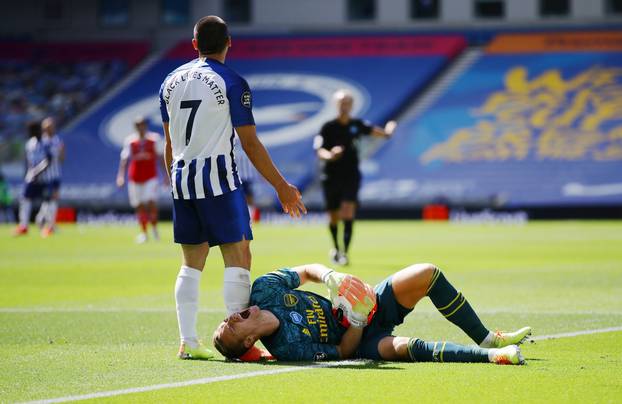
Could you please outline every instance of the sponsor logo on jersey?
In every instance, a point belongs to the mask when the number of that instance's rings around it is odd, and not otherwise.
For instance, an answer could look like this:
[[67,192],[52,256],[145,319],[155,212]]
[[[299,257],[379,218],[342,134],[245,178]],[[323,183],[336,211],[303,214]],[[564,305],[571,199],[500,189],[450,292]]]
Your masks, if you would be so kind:
[[302,331],[305,335],[310,336],[311,336],[311,334],[309,330],[310,329],[304,328]]
[[[253,93],[243,93],[240,101],[245,107],[252,108],[260,139],[267,146],[277,146],[305,140],[316,135],[323,124],[336,117],[336,106],[332,95],[338,90],[348,91],[352,96],[354,101],[352,115],[359,116],[363,114],[369,105],[369,97],[365,89],[357,84],[337,77],[315,74],[293,73],[265,73],[245,76]],[[127,135],[133,131],[136,116],[145,116],[150,124],[150,129],[161,132],[161,120],[158,97],[154,94],[134,102],[113,113],[101,123],[99,133],[107,141],[121,147]]]
[[291,294],[285,294],[284,297],[284,303],[286,307],[291,307],[295,306],[298,302],[298,298],[295,295]]
[[302,324],[303,317],[301,314],[292,311],[291,313],[290,311],[290,317],[295,324]]

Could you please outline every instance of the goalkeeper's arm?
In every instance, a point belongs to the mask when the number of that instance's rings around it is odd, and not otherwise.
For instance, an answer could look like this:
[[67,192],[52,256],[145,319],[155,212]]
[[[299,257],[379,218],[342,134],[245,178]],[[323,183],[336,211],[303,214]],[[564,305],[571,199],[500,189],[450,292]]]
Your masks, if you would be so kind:
[[331,269],[321,264],[307,264],[305,265],[297,266],[290,269],[298,273],[300,280],[300,286],[308,282],[323,283],[323,277],[331,271]]
[[353,356],[361,340],[363,332],[363,328],[353,327],[349,327],[342,337],[341,343],[337,346],[337,350],[339,353],[341,359],[347,359]]

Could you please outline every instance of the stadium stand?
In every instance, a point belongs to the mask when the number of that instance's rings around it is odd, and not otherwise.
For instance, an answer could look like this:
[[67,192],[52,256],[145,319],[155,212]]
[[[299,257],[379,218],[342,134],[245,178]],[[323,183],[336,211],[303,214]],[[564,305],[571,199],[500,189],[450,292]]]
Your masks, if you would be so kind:
[[[410,102],[413,96],[455,56],[465,48],[465,40],[460,36],[417,36],[401,35],[377,35],[305,36],[293,37],[271,36],[235,38],[227,62],[247,79],[253,91],[254,111],[259,134],[286,177],[303,189],[318,172],[311,142],[325,120],[335,117],[335,110],[331,95],[339,88],[349,88],[356,98],[356,114],[382,124]],[[123,84],[114,93],[67,132],[67,139],[75,139],[81,158],[66,162],[65,197],[78,203],[85,200],[126,205],[126,193],[113,186],[119,150],[123,140],[132,130],[132,120],[139,114],[149,117],[152,130],[161,132],[157,94],[164,77],[176,67],[196,57],[189,40],[184,40],[161,56],[142,66],[140,73]],[[273,204],[274,194],[269,188],[260,185],[256,191],[258,203]],[[163,202],[170,203],[169,192],[162,190]]]
[[520,207],[621,205],[622,185],[619,174],[622,170],[622,32],[574,32],[562,33],[498,35],[481,55],[469,66],[424,110],[402,122],[394,138],[377,153],[365,175],[361,196],[365,206],[419,206],[435,202],[484,207]]
[[[0,42],[0,108],[3,112],[0,116],[0,160],[5,164],[19,160],[20,166],[25,133],[26,122],[52,115],[60,128],[75,117],[121,78],[147,54],[149,47],[146,42],[100,43],[66,43]],[[65,139],[70,146],[74,139],[70,138]],[[19,181],[14,175],[11,179]]]

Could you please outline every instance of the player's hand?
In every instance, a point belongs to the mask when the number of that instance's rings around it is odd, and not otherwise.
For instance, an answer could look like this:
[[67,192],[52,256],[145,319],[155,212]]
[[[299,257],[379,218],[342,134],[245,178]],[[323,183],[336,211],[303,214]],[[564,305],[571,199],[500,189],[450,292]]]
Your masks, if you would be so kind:
[[334,271],[332,271],[324,276],[323,280],[329,291],[329,295],[331,302],[336,301],[338,296],[345,298],[351,308],[343,307],[344,314],[352,326],[361,328],[366,326],[368,316],[375,306],[376,302],[376,296],[371,286],[365,283],[355,276]]
[[125,180],[123,176],[117,176],[116,181],[116,186],[120,188],[124,186]]
[[285,182],[276,189],[279,200],[282,206],[283,211],[288,214],[292,217],[297,217],[299,218],[302,214],[306,214],[307,212],[306,208],[302,200],[301,194],[295,186],[286,182]]
[[376,296],[372,287],[356,278],[360,283],[360,284],[355,291],[352,292],[355,298],[355,302],[352,306],[352,312],[346,312],[346,317],[352,326],[359,328],[364,328],[368,323],[369,316],[376,304]]
[[334,161],[338,160],[343,156],[344,150],[345,150],[343,146],[334,146],[330,151],[332,155],[330,161]]
[[385,124],[384,131],[387,137],[391,137],[393,134],[397,125],[397,122],[393,120],[389,121]]

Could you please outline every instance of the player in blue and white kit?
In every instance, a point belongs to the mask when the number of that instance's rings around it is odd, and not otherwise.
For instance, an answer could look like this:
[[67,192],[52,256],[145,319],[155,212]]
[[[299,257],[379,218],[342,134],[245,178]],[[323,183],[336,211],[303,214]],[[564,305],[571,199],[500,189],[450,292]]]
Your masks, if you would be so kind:
[[32,207],[32,201],[38,199],[43,199],[47,191],[46,183],[42,179],[42,174],[48,169],[51,159],[51,155],[49,150],[41,140],[41,126],[39,122],[32,122],[28,124],[28,132],[29,138],[25,145],[26,169],[23,192],[20,200],[19,211],[19,222],[13,233],[16,236],[28,234],[28,228]]
[[[259,339],[276,359],[288,361],[311,361],[344,359],[353,357],[380,360],[424,362],[490,362],[500,364],[520,364],[524,362],[518,345],[531,336],[531,327],[525,327],[515,332],[492,332],[485,327],[462,293],[456,290],[438,267],[428,263],[412,265],[393,274],[373,288],[353,276],[336,272],[320,264],[311,264],[278,270],[257,278],[253,283],[250,308],[231,315],[220,324],[213,336],[214,346],[227,358],[236,358]],[[393,332],[423,297],[428,297],[446,319],[458,326],[479,346],[463,346],[444,341],[429,342],[416,338],[393,336]],[[363,312],[345,314],[348,321],[344,321],[342,312],[335,309],[329,299],[298,288],[309,281],[326,284],[330,290],[337,291],[349,301],[363,306]]]
[[269,155],[257,136],[252,110],[252,95],[246,81],[224,63],[231,41],[226,23],[218,16],[207,16],[199,20],[194,27],[193,48],[198,51],[198,58],[177,68],[166,77],[160,89],[160,102],[163,125],[166,139],[165,159],[171,181],[173,200],[174,241],[182,246],[183,261],[175,287],[175,295],[181,343],[178,356],[183,359],[197,358],[204,359],[212,356],[212,352],[198,341],[196,326],[200,278],[210,247],[219,246],[224,260],[224,301],[229,314],[248,307],[250,292],[250,270],[251,258],[249,243],[252,238],[249,215],[242,191],[233,149],[236,132],[246,153],[256,168],[274,188],[285,212],[296,218],[306,211],[297,188],[286,181],[274,165]]
[[56,216],[58,208],[58,201],[60,192],[61,176],[61,166],[65,158],[65,149],[63,141],[56,132],[55,120],[51,117],[47,117],[42,122],[42,136],[41,140],[44,146],[49,151],[50,159],[49,166],[41,176],[42,181],[46,183],[46,191],[44,196],[44,200],[38,213],[35,221],[42,229],[42,236],[47,237],[54,233],[56,224]]

